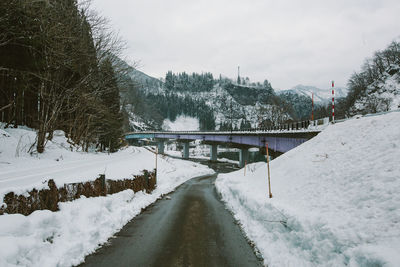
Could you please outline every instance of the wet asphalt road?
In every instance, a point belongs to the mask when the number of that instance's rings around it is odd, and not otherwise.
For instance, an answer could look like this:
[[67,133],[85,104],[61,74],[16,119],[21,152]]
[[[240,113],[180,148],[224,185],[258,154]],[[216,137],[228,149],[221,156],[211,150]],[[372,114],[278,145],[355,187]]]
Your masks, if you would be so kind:
[[[149,207],[125,226],[109,243],[101,248],[95,253],[86,257],[85,263],[80,266],[211,266],[263,266],[246,240],[231,214],[226,210],[215,189],[214,183],[216,175],[191,179],[183,184],[170,194]],[[215,169],[225,172],[229,171],[229,167],[220,166]]]

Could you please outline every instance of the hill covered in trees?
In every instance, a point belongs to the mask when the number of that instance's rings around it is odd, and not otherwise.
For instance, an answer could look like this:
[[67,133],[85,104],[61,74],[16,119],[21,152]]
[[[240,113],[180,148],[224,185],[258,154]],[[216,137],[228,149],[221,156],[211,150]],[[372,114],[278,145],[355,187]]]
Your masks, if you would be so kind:
[[376,51],[372,58],[367,59],[363,65],[360,72],[355,72],[351,77],[348,83],[349,89],[349,93],[344,102],[343,107],[348,116],[360,113],[372,113],[390,110],[400,108],[400,42],[394,40],[388,47],[381,51]]
[[[300,112],[291,103],[292,99],[277,95],[267,79],[262,83],[251,83],[249,79],[239,79],[239,83],[223,77],[214,78],[211,73],[175,73],[168,71],[163,82],[132,69],[130,77],[139,82],[131,91],[140,96],[134,99],[142,99],[145,104],[140,107],[140,103],[131,106],[135,114],[152,114],[152,118],[144,118],[144,121],[152,121],[151,126],[157,128],[161,127],[163,119],[174,121],[177,116],[182,115],[198,118],[201,130],[211,130],[218,129],[225,130],[275,125],[292,120],[308,119],[311,113],[311,101],[303,97],[304,103],[310,107]],[[131,128],[135,129],[137,124],[131,120]],[[132,102],[128,99],[127,103]]]
[[[366,59],[359,72],[354,72],[351,76],[348,82],[348,93],[346,97],[338,98],[335,102],[335,117],[340,119],[353,116],[359,114],[375,113],[398,109],[400,108],[400,45],[399,41],[393,41],[383,50],[375,52],[372,57]],[[324,106],[319,106],[317,111],[320,116],[331,116],[331,104]]]

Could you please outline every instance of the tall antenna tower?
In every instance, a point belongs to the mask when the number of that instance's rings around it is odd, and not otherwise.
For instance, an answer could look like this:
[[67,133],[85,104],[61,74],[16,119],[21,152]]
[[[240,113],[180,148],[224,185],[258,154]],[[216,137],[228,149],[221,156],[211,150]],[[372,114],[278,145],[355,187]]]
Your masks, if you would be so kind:
[[241,83],[240,80],[240,66],[238,66],[238,72],[237,83],[240,84]]

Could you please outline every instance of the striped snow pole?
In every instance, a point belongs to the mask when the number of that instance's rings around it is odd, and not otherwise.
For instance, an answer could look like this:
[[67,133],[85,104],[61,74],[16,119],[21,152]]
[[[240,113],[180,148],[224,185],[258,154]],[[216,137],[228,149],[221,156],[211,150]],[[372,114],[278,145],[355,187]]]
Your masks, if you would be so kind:
[[332,81],[332,120],[333,124],[334,122],[335,118],[334,120],[335,115],[334,110],[334,81]]
[[312,92],[312,110],[311,119],[313,122],[314,118],[314,95]]

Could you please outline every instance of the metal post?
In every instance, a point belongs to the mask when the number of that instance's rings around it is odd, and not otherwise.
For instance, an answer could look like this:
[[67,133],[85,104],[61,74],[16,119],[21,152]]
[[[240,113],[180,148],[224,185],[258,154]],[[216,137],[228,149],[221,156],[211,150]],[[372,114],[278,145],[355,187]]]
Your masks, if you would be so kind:
[[158,153],[163,154],[164,154],[164,141],[158,141],[157,145],[158,149]]
[[183,157],[184,159],[188,159],[189,157],[189,142],[184,142],[183,145]]
[[248,159],[248,149],[246,148],[242,148],[241,150],[240,148],[239,157],[239,167],[242,168],[245,166],[245,161],[249,160]]
[[210,146],[210,150],[211,148],[210,155],[210,160],[213,161],[217,161],[217,146],[218,148],[217,144],[213,144],[211,145]]

